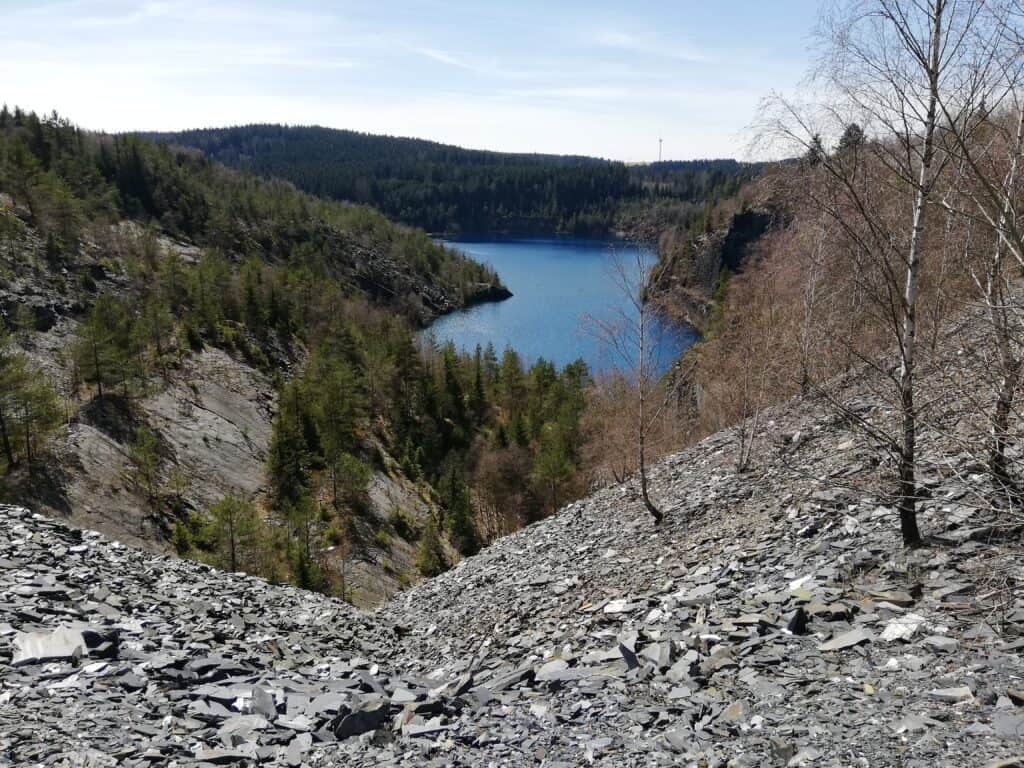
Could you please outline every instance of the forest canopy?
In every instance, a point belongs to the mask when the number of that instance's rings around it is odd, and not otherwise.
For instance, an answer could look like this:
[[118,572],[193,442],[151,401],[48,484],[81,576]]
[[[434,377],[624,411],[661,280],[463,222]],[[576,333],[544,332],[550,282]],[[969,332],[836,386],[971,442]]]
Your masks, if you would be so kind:
[[633,165],[587,157],[504,153],[467,149],[416,139],[379,136],[320,127],[295,127],[279,125],[252,125],[147,135],[158,140],[198,149],[214,160],[264,176],[284,178],[311,194],[372,205],[394,219],[438,233],[489,232],[604,234],[622,225],[629,206],[661,198],[697,204],[733,195],[742,183],[759,173],[760,166],[729,160],[702,160]]

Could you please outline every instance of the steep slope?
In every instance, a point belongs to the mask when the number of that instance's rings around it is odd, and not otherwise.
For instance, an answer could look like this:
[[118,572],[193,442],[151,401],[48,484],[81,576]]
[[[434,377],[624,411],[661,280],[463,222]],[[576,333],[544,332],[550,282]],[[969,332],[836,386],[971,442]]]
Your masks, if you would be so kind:
[[[260,181],[197,156],[140,140],[84,132],[58,116],[44,117],[0,108],[0,373],[27,360],[28,377],[56,389],[48,443],[8,431],[9,424],[30,423],[27,410],[0,391],[5,454],[0,457],[0,500],[20,502],[157,552],[169,551],[176,527],[231,494],[269,507],[272,479],[266,472],[280,387],[301,372],[320,346],[343,350],[350,369],[364,362],[360,355],[372,346],[377,415],[364,417],[345,447],[362,465],[371,488],[352,527],[360,546],[329,554],[348,572],[347,594],[362,602],[377,602],[417,576],[409,541],[376,537],[397,505],[408,514],[408,529],[418,529],[435,509],[429,490],[407,479],[384,440],[396,433],[379,415],[386,408],[418,421],[417,404],[399,403],[387,380],[396,357],[407,366],[399,385],[412,388],[413,330],[440,313],[507,294],[492,271],[367,208],[316,199],[281,181]],[[354,395],[364,395],[365,367],[352,375]],[[304,470],[319,471],[315,456],[303,456]]]
[[[654,529],[628,486],[608,488],[468,558],[452,571],[404,593],[373,615],[357,614],[335,602],[194,566],[149,558],[16,510],[0,516],[0,598],[8,626],[0,625],[2,748],[15,763],[103,752],[129,764],[183,760],[363,765],[568,765],[1011,766],[1024,754],[1024,600],[1019,516],[975,503],[986,481],[966,466],[961,433],[925,429],[921,449],[930,471],[921,522],[929,538],[920,550],[901,550],[894,512],[881,492],[887,471],[880,451],[819,403],[785,403],[769,413],[752,472],[734,472],[734,435],[722,432],[656,466],[652,491],[668,512],[665,525]],[[960,431],[971,422],[968,376],[952,384],[939,378],[930,392]],[[863,376],[853,376],[841,396],[859,413],[880,423],[892,417]],[[946,343],[949,356],[963,356],[971,343],[971,327],[959,327]],[[73,623],[72,634],[38,639],[21,633],[52,630]],[[61,697],[61,713],[54,717],[50,697]]]
[[[929,444],[929,452],[949,451],[951,469],[927,480],[930,499],[922,524],[933,536],[924,550],[901,552],[895,512],[874,493],[879,455],[826,411],[786,408],[773,411],[757,471],[736,475],[732,434],[718,434],[659,465],[652,476],[656,497],[667,507],[666,525],[652,530],[631,490],[617,486],[566,508],[556,517],[503,540],[453,571],[403,594],[379,616],[410,628],[402,669],[441,670],[441,676],[474,669],[477,696],[493,697],[490,711],[503,714],[482,728],[500,732],[493,750],[517,764],[595,761],[607,765],[867,765],[876,766],[979,765],[1023,751],[1024,595],[1020,586],[1021,526],[980,511],[970,501],[980,477],[957,477],[957,443]],[[881,415],[873,398],[856,393],[865,412]]]

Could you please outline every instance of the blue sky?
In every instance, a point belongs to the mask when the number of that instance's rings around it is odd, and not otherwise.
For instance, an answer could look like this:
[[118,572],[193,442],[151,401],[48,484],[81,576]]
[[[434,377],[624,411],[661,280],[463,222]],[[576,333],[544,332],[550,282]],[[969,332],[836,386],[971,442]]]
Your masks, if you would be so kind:
[[657,137],[663,137],[665,159],[742,156],[759,100],[771,90],[792,91],[807,70],[809,37],[817,16],[818,0],[665,0],[661,2],[438,0],[225,1],[211,0],[0,0],[0,100],[41,111],[56,109],[84,127],[106,130],[166,130],[256,122],[311,124],[433,139],[465,146],[503,150],[588,154],[630,161],[657,159]]

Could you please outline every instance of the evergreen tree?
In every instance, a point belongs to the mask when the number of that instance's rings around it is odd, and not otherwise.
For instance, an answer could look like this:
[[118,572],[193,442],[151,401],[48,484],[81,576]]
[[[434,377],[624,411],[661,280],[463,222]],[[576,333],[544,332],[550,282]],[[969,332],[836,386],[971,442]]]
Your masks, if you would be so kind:
[[470,494],[462,472],[452,463],[442,479],[439,490],[442,505],[445,509],[446,527],[455,547],[464,554],[473,554],[478,550],[479,544],[474,524],[474,517]]
[[850,123],[843,132],[837,147],[837,152],[841,154],[855,150],[862,146],[866,138],[863,129],[856,123]]
[[572,449],[562,425],[557,422],[547,422],[540,431],[539,447],[534,464],[533,476],[548,491],[552,512],[558,508],[558,490],[560,485],[572,475],[574,469],[572,461]]
[[104,387],[120,382],[126,382],[132,345],[131,320],[121,301],[107,294],[102,294],[97,299],[86,320],[79,325],[77,341],[74,350],[75,359],[85,381],[96,384],[100,398],[104,397]]
[[43,375],[29,366],[27,358],[23,353],[15,349],[10,336],[0,331],[0,451],[9,469],[15,465],[20,449],[31,473],[33,463],[43,439],[60,423],[62,414],[60,400],[56,392]]
[[297,382],[291,382],[283,389],[279,399],[279,409],[273,423],[268,462],[270,478],[276,502],[283,505],[296,503],[307,490],[308,481],[307,474],[310,458],[310,452],[303,428],[304,415],[301,406],[301,392]]
[[824,147],[820,135],[814,134],[803,158],[803,163],[810,167],[815,167],[820,164],[825,155]]
[[480,345],[478,344],[475,349],[473,363],[473,383],[470,400],[470,405],[474,418],[477,423],[481,423],[484,419],[487,402],[484,380],[485,375],[483,365],[483,357]]
[[301,588],[322,591],[326,589],[327,580],[320,563],[322,528],[322,520],[315,501],[308,495],[303,495],[285,507],[286,517],[291,534],[290,545],[290,558],[293,577],[296,584]]
[[428,520],[421,535],[416,558],[416,565],[421,574],[427,577],[435,576],[443,572],[448,568],[448,564],[435,520],[431,516]]
[[0,329],[0,446],[9,468],[15,464],[15,446],[17,439],[16,422],[20,401],[20,395],[28,385],[29,379],[25,355],[15,350],[11,337]]
[[303,380],[304,388],[310,393],[307,397],[316,423],[319,442],[323,450],[325,462],[331,473],[334,503],[338,505],[339,472],[353,472],[350,453],[356,449],[356,423],[362,418],[365,408],[365,400],[357,374],[348,362],[321,352],[313,358]]
[[156,436],[151,430],[144,426],[137,429],[135,438],[130,447],[130,456],[134,469],[133,473],[136,484],[144,491],[149,502],[152,503],[156,500],[159,475],[159,454]]
[[241,570],[254,570],[257,565],[256,553],[258,549],[261,530],[261,522],[254,506],[248,501],[239,496],[227,495],[208,510],[205,536],[216,566],[234,572]]

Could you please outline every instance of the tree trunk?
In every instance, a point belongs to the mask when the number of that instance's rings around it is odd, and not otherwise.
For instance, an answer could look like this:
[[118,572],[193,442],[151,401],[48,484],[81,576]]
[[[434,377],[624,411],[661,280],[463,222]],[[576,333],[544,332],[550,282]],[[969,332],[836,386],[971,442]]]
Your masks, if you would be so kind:
[[15,461],[5,414],[0,408],[0,445],[2,445],[3,452],[7,459],[8,467],[14,466]]
[[25,454],[27,469],[30,478],[33,474],[33,459],[31,447],[32,419],[32,414],[31,407],[26,403],[24,409]]
[[101,369],[99,359],[97,344],[93,338],[91,345],[94,368],[98,386],[98,394],[100,399],[104,397]]
[[917,523],[917,494],[915,473],[916,459],[916,413],[914,399],[914,374],[916,343],[916,305],[919,289],[920,252],[924,226],[924,209],[930,195],[938,94],[938,81],[942,36],[942,19],[945,0],[935,0],[930,46],[930,58],[928,66],[929,94],[920,172],[914,205],[911,238],[906,264],[906,278],[903,299],[903,316],[900,337],[901,361],[899,381],[902,430],[902,444],[899,456],[899,506],[901,529],[904,544],[909,547],[919,545],[921,538]]
[[1010,482],[1010,477],[1007,469],[1006,450],[1009,432],[1008,427],[1009,418],[1012,411],[1012,405],[1019,382],[1021,360],[1014,360],[1012,364],[1004,368],[993,417],[992,438],[992,447],[990,459],[990,469],[997,482],[1003,487]]
[[664,516],[660,509],[654,505],[649,496],[646,473],[644,441],[641,436],[639,454],[640,470],[641,496],[647,510],[652,516],[656,525],[662,522]]
[[[663,519],[663,514],[652,502],[649,495],[646,472],[646,422],[645,405],[647,380],[650,373],[647,369],[646,362],[646,340],[645,336],[646,326],[646,296],[640,295],[639,328],[639,359],[637,364],[639,399],[638,430],[638,460],[642,499],[647,510],[652,516],[656,525],[661,523]],[[642,286],[640,290],[645,291],[647,286]]]
[[229,545],[230,570],[232,573],[237,572],[237,557],[236,534],[234,520],[234,512],[231,512],[231,516],[228,527]]
[[336,513],[339,509],[337,473],[337,460],[335,459],[331,465],[332,494],[333,506]]
[[1010,478],[1007,470],[1006,453],[1009,431],[1009,422],[1013,403],[1019,383],[1022,360],[1014,352],[1008,312],[1002,292],[1002,266],[1006,243],[1006,230],[1012,209],[1019,155],[1024,142],[1024,107],[1018,115],[1015,143],[1004,185],[1004,197],[997,228],[997,239],[986,283],[986,299],[998,346],[1002,375],[992,420],[992,442],[990,460],[990,470],[997,484],[1004,487],[1008,485]]

